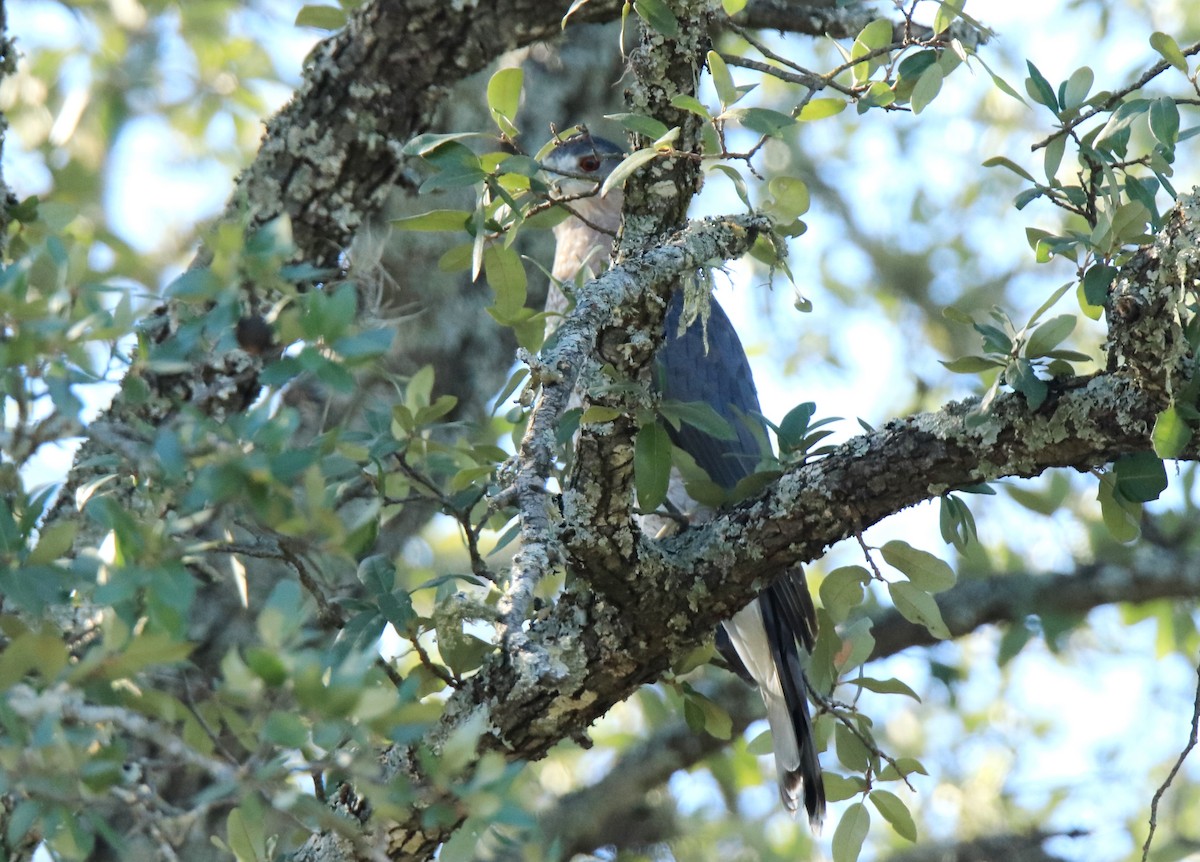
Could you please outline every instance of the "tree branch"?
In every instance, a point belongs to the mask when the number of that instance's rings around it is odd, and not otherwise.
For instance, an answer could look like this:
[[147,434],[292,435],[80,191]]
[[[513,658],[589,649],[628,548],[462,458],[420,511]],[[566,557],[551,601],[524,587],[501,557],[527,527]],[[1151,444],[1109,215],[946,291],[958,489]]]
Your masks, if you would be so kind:
[[[1033,476],[1053,467],[1089,467],[1147,447],[1155,416],[1166,404],[1165,388],[1181,388],[1190,372],[1190,361],[1176,349],[1159,349],[1153,370],[1143,365],[1144,352],[1128,356],[1117,372],[1053,383],[1045,403],[1032,412],[1021,394],[1002,394],[982,416],[975,401],[952,404],[938,412],[894,421],[878,432],[850,440],[822,459],[789,469],[759,497],[660,542],[630,532],[633,557],[610,545],[595,560],[628,564],[629,601],[608,590],[602,598],[577,587],[565,593],[548,615],[531,623],[528,635],[558,672],[541,686],[505,653],[497,653],[449,700],[442,724],[429,742],[434,745],[468,720],[481,722],[489,731],[478,739],[479,753],[498,749],[508,758],[539,759],[556,741],[579,735],[595,718],[666,668],[672,659],[706,638],[716,624],[740,608],[785,567],[821,556],[829,545],[908,506],[952,489],[1003,476]],[[1185,198],[1158,242],[1140,251],[1123,270],[1124,286],[1117,289],[1147,313],[1125,315],[1112,326],[1142,327],[1141,341],[1169,346],[1179,322],[1179,285],[1195,284],[1200,268],[1191,251],[1200,224],[1196,197]],[[436,845],[437,835],[419,827],[420,805],[410,823],[391,827],[392,849],[409,847],[396,858],[424,858]],[[587,318],[598,322],[617,309],[600,307],[621,297],[593,290]],[[389,766],[421,781],[412,751],[392,751]],[[605,572],[579,571],[584,583],[604,582]],[[557,692],[552,708],[545,700],[547,684]],[[568,529],[584,530],[586,522],[568,522]],[[1128,343],[1114,332],[1113,345]]]

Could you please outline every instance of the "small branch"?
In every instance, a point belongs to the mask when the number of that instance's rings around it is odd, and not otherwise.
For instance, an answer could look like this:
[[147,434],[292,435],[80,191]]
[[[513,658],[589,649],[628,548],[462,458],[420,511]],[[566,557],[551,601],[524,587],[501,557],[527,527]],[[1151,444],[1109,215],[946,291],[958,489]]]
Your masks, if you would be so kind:
[[[958,638],[984,625],[1020,622],[1032,614],[1082,614],[1102,605],[1121,603],[1139,604],[1165,599],[1193,599],[1200,596],[1200,574],[1186,563],[1188,549],[1156,549],[1154,553],[1136,555],[1131,563],[1085,565],[1073,571],[1051,575],[1011,573],[977,581],[965,581],[935,597],[952,637]],[[906,620],[892,609],[875,616],[872,629],[876,640],[871,659],[879,659],[916,646],[929,646],[939,642],[925,628]]]
[[1156,791],[1152,799],[1148,827],[1148,833],[1142,849],[1142,862],[1148,862],[1151,846],[1157,827],[1157,816],[1159,803],[1167,790],[1171,785],[1186,759],[1197,744],[1200,733],[1200,666],[1196,666],[1198,679],[1194,702],[1189,738],[1187,743],[1179,755],[1166,778]]
[[85,725],[113,725],[133,737],[152,743],[171,759],[204,772],[216,783],[236,787],[240,780],[240,772],[222,761],[202,755],[181,741],[175,733],[136,713],[124,708],[92,705],[85,703],[81,692],[69,690],[65,686],[39,692],[22,683],[12,687],[6,694],[6,705],[16,714],[32,724],[47,719]]
[[[1034,144],[1030,149],[1035,152],[1047,146],[1062,135],[1071,133],[1076,127],[1097,115],[1109,111],[1127,95],[1140,89],[1172,66],[1165,59],[1150,68],[1135,82],[1114,92],[1102,103],[1083,112],[1078,116],[1067,122],[1060,129]],[[1181,51],[1184,56],[1191,56],[1200,53],[1200,42],[1196,42]]]
[[418,632],[408,639],[413,646],[422,665],[448,686],[455,689],[461,688],[462,680],[450,673],[447,669],[435,662],[419,640],[420,633]]

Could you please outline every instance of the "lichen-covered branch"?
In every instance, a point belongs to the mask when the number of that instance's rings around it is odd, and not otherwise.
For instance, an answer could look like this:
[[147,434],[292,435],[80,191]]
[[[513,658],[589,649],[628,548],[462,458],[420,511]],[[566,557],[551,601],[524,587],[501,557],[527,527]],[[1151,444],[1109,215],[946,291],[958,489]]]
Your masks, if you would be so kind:
[[[563,503],[566,548],[575,570],[588,573],[600,588],[624,593],[640,531],[633,520],[633,455],[638,413],[651,405],[650,370],[662,336],[667,297],[691,274],[679,267],[655,294],[647,293],[637,301],[617,306],[596,339],[598,362],[613,369],[615,378],[630,385],[610,386],[602,379],[581,387],[584,409],[594,405],[617,412],[617,419],[598,423],[582,423]],[[629,56],[634,82],[626,96],[631,111],[655,117],[677,132],[675,152],[700,154],[702,118],[673,104],[680,97],[694,98],[708,47],[708,23],[720,5],[706,0],[678,0],[671,5],[680,25],[678,37],[670,39],[643,25],[640,44]],[[624,188],[624,213],[615,256],[618,262],[640,254],[683,224],[690,203],[702,181],[698,159],[684,156],[651,159],[629,179]],[[652,142],[636,135],[635,146],[646,147]],[[702,256],[693,262],[692,269],[706,262]]]
[[[556,555],[546,513],[547,501],[545,486],[554,458],[556,429],[587,358],[595,348],[600,334],[619,311],[643,303],[683,273],[708,261],[734,259],[745,253],[761,232],[770,229],[770,220],[761,215],[699,221],[658,245],[613,267],[581,290],[576,305],[559,328],[554,342],[534,364],[534,379],[541,386],[516,461],[516,476],[509,493],[515,496],[522,514],[522,548],[514,560],[510,587],[501,606],[509,631],[515,630],[524,619],[533,588]],[[626,511],[627,529],[635,529]],[[621,559],[613,559],[613,566],[621,566]],[[567,508],[573,492],[567,491]],[[615,472],[610,464],[605,473]]]
[[[1137,373],[1119,371],[1090,378],[1056,382],[1044,404],[1033,412],[1019,393],[997,397],[986,415],[978,415],[978,402],[955,403],[940,411],[893,422],[877,432],[851,440],[820,460],[790,469],[759,497],[665,541],[629,534],[636,547],[628,579],[639,584],[638,600],[620,604],[580,588],[564,593],[550,613],[530,624],[528,637],[557,668],[549,704],[544,686],[530,685],[505,654],[497,654],[450,699],[438,736],[483,714],[487,731],[479,739],[479,753],[496,750],[511,758],[538,759],[558,740],[579,736],[595,718],[666,668],[672,659],[699,642],[788,565],[821,556],[829,545],[891,514],[951,489],[1004,476],[1033,476],[1053,467],[1089,468],[1147,446],[1154,419],[1167,402],[1162,390],[1144,387]],[[1190,250],[1200,222],[1189,220],[1194,204],[1188,199],[1157,242],[1137,255],[1125,268],[1146,307],[1160,312],[1159,325],[1167,330],[1177,325],[1173,304],[1156,302],[1160,296],[1177,297],[1180,281],[1190,284],[1197,275]],[[393,851],[411,846],[419,852],[398,854],[396,858],[426,858],[437,838],[421,827],[418,808],[413,823],[392,825]],[[1181,355],[1163,364],[1166,377],[1181,386],[1190,373],[1190,363]],[[607,554],[624,563],[631,558],[607,547],[590,558],[608,566]],[[412,769],[412,754],[398,751],[389,759],[394,768]],[[592,572],[580,571],[583,582],[603,581]],[[568,520],[567,530],[585,528]]]

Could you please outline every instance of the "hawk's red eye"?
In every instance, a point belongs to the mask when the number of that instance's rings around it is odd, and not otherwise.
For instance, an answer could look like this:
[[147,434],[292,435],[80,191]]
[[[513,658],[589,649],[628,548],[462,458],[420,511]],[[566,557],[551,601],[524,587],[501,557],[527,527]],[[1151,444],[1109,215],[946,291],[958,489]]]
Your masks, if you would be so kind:
[[582,172],[589,173],[599,170],[601,163],[600,158],[596,155],[592,154],[581,157],[578,163]]

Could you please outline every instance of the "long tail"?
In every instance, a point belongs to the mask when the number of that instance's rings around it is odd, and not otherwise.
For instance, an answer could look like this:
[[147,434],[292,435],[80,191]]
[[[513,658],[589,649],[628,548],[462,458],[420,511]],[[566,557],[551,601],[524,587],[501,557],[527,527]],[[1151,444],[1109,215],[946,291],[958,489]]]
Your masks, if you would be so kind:
[[764,700],[771,732],[782,801],[789,811],[796,812],[802,794],[808,818],[814,829],[820,828],[827,804],[814,740],[797,638],[810,649],[815,632],[815,615],[802,572],[795,570],[722,625],[741,669],[757,684]]

